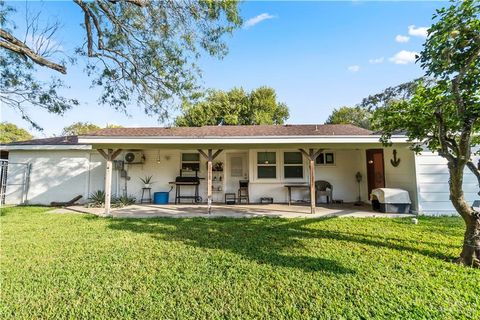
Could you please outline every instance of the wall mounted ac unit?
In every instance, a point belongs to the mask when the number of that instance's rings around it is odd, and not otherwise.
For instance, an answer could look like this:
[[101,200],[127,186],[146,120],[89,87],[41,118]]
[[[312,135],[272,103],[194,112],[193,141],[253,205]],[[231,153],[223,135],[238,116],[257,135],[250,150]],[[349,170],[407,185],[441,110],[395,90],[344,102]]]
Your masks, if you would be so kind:
[[145,157],[143,153],[142,152],[134,151],[130,151],[125,154],[124,159],[126,164],[140,164],[144,163],[145,159]]

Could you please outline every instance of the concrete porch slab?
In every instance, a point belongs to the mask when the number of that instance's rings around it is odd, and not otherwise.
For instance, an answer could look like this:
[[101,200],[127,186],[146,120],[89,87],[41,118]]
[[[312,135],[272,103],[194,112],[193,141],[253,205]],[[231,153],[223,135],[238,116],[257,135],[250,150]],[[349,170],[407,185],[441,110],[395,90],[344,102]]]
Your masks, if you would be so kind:
[[[369,205],[359,206],[355,206],[350,204],[332,205],[327,205],[316,208],[316,213],[311,215],[309,206],[278,204],[272,204],[230,205],[216,204],[212,206],[212,212],[209,216],[207,212],[207,205],[203,204],[160,205],[149,204],[135,205],[120,208],[116,208],[111,210],[113,218],[150,218],[161,217],[184,218],[194,218],[198,217],[209,218],[223,217],[238,218],[266,217],[289,218],[311,218],[334,217],[349,217],[368,218],[372,217],[387,218],[413,217],[416,215],[410,214],[382,213],[372,211]],[[103,215],[103,208],[88,208],[81,206],[73,206],[50,211],[56,213],[85,213],[99,215]]]

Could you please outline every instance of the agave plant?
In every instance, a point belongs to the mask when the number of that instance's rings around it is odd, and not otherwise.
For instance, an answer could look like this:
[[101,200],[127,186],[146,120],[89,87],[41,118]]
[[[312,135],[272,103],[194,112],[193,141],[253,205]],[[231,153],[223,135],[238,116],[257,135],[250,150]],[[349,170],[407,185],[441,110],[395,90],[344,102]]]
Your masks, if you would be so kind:
[[89,203],[94,206],[100,207],[104,205],[105,201],[105,192],[102,190],[98,190],[90,194],[89,199]]
[[145,176],[144,178],[140,178],[140,179],[144,184],[146,187],[153,183],[152,180],[152,176]]
[[121,207],[135,204],[136,200],[136,199],[134,196],[130,195],[123,195],[114,199],[115,204],[116,204]]

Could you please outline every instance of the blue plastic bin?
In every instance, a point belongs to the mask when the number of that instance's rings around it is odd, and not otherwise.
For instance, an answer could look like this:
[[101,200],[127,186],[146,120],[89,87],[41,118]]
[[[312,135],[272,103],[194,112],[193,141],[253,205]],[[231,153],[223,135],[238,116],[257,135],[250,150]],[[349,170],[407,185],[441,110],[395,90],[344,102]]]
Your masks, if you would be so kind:
[[155,192],[154,195],[154,204],[168,204],[169,198],[169,192]]

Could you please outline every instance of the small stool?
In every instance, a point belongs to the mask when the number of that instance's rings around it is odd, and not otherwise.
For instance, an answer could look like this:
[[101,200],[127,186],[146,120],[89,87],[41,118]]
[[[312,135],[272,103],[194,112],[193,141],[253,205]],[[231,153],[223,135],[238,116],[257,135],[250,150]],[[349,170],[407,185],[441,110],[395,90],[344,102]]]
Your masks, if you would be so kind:
[[261,197],[260,199],[260,203],[263,204],[273,204],[273,198],[271,197]]
[[151,188],[142,188],[142,195],[140,203],[152,203],[151,192]]
[[234,193],[225,193],[225,204],[235,204],[236,202],[236,194]]

